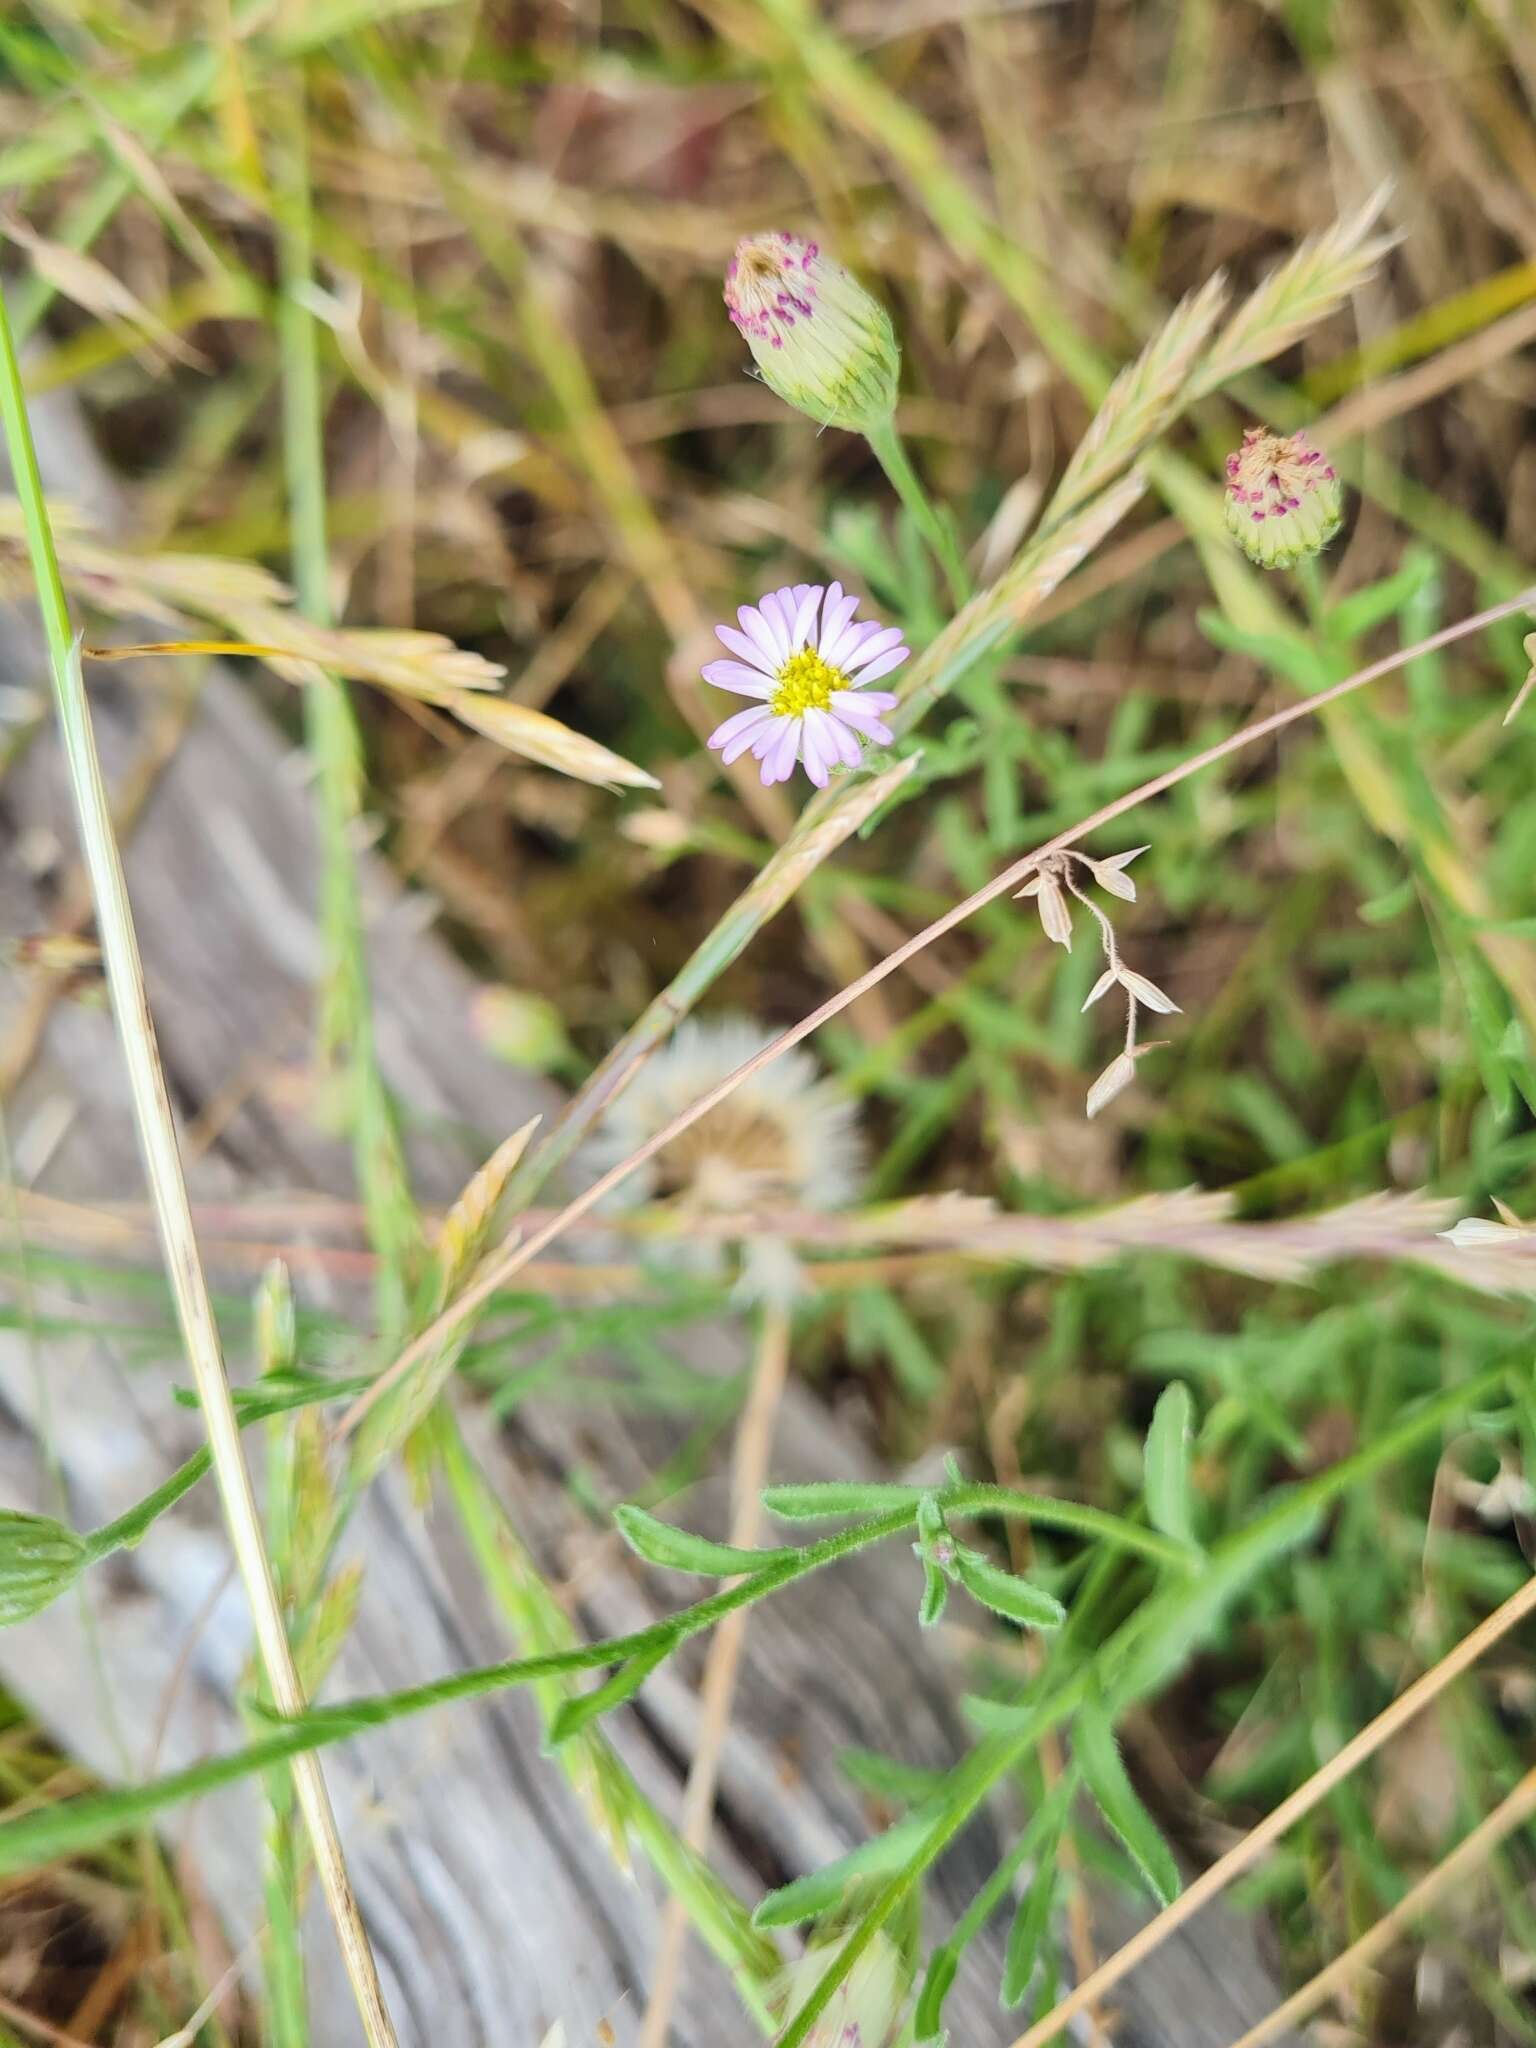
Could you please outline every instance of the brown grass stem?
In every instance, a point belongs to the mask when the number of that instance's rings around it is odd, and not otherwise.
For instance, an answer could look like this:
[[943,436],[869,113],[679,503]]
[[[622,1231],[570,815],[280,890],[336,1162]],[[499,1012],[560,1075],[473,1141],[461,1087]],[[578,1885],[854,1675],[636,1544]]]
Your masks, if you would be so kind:
[[1379,1956],[1457,1881],[1470,1877],[1508,1836],[1536,1816],[1536,1770],[1534,1766],[1504,1800],[1433,1870],[1357,1941],[1237,2042],[1232,2048],[1262,2048],[1309,2016]]
[[[1253,1866],[1261,1855],[1521,1620],[1536,1611],[1536,1578],[1531,1579],[1417,1680],[1141,1930],[1013,2043],[1013,2048],[1038,2048],[1057,2037],[1073,2018],[1102,1997],[1209,1902]],[[1293,2000],[1242,2041],[1241,2048],[1255,2048],[1259,2041],[1273,2038],[1272,2025],[1282,2014],[1287,2021],[1301,2017],[1313,2004],[1292,2011]],[[1337,1961],[1344,1963],[1363,1944],[1357,1943]],[[1412,1893],[1387,1918],[1409,1906]],[[1370,1941],[1385,1922],[1362,1940]]]

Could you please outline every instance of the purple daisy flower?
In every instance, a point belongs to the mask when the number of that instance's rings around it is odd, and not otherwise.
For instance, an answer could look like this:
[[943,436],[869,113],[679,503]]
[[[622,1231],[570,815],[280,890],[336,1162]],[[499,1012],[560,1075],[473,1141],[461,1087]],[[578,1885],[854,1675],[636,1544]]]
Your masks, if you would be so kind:
[[717,636],[735,658],[708,663],[701,673],[714,686],[761,701],[723,721],[707,742],[728,764],[749,750],[759,761],[764,784],[788,781],[799,759],[813,783],[824,788],[834,765],[858,766],[866,739],[888,744],[894,736],[877,714],[895,707],[898,696],[866,687],[898,667],[910,655],[899,627],[882,628],[877,621],[853,622],[860,601],[835,582],[829,586],[790,585],[764,595],[758,605],[739,608],[740,629],[717,625]]

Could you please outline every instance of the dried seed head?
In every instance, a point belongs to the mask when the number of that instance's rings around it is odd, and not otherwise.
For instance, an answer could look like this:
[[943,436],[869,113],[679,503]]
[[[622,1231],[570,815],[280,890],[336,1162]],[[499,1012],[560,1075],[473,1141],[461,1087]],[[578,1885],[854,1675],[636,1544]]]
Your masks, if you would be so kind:
[[[862,1162],[853,1107],[822,1079],[810,1054],[794,1049],[745,1083],[673,1140],[627,1182],[633,1199],[674,1202],[683,1209],[717,1214],[773,1204],[832,1210],[852,1199]],[[768,1043],[773,1035],[743,1017],[685,1021],[668,1046],[646,1063],[609,1111],[594,1148],[605,1166],[624,1158]]]
[[744,333],[764,381],[787,402],[820,423],[859,433],[886,422],[895,408],[901,355],[888,314],[851,274],[820,251],[819,245],[783,231],[744,238],[727,268],[723,295],[731,320]]
[[1304,433],[1282,438],[1261,427],[1248,429],[1240,450],[1227,457],[1226,525],[1252,562],[1264,568],[1289,568],[1319,552],[1336,533],[1341,523],[1342,489],[1335,469],[1321,451],[1311,446]]

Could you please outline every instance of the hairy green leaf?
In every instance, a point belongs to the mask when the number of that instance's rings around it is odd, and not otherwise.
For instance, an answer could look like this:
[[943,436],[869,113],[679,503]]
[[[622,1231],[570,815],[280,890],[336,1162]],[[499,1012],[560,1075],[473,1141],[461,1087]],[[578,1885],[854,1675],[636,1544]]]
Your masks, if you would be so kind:
[[778,1485],[765,1489],[761,1498],[771,1513],[783,1520],[816,1520],[890,1512],[899,1507],[910,1507],[914,1513],[925,1489],[913,1486],[835,1481]]
[[795,1553],[787,1549],[760,1550],[744,1549],[711,1541],[664,1522],[635,1506],[626,1503],[614,1509],[614,1521],[630,1547],[650,1564],[710,1576],[733,1576],[761,1569],[764,1565],[781,1563]]
[[1144,1480],[1148,1514],[1156,1529],[1188,1544],[1194,1542],[1190,1474],[1193,1403],[1188,1388],[1178,1381],[1166,1387],[1157,1403],[1145,1443]]
[[1151,1891],[1161,1905],[1168,1905],[1182,1886],[1174,1854],[1133,1787],[1124,1766],[1108,1715],[1099,1699],[1086,1700],[1073,1724],[1073,1747],[1083,1778],[1103,1817],[1133,1858]]
[[1022,1627],[1054,1630],[1066,1619],[1066,1610],[1052,1594],[995,1565],[975,1551],[961,1546],[955,1552],[954,1573],[973,1599]]

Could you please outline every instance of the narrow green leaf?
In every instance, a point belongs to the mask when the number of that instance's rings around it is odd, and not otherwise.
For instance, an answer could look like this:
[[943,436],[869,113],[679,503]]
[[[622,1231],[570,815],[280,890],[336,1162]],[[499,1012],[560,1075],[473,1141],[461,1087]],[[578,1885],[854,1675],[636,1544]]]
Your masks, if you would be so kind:
[[1326,664],[1309,642],[1298,635],[1294,638],[1275,633],[1248,630],[1235,624],[1222,613],[1212,608],[1203,608],[1197,614],[1198,625],[1207,638],[1225,650],[1243,655],[1262,665],[1275,668],[1310,693],[1325,686],[1330,679]]
[[1144,1485],[1148,1514],[1155,1527],[1167,1535],[1185,1542],[1193,1543],[1190,1447],[1192,1436],[1193,1401],[1187,1386],[1175,1381],[1165,1388],[1157,1403],[1146,1440],[1144,1459]]
[[1323,624],[1330,639],[1345,646],[1397,614],[1430,585],[1437,575],[1437,560],[1428,551],[1412,550],[1399,570],[1391,576],[1355,592],[1329,608]]
[[1057,1887],[1057,1861],[1060,1843],[1079,1781],[1076,1767],[1061,1775],[1031,1820],[1020,1846],[1034,1865],[1027,1891],[1019,1903],[1010,1930],[1000,1988],[1000,2001],[1007,2009],[1019,2005],[1026,1996],[1049,1925]]
[[561,1703],[550,1721],[545,1744],[546,1751],[553,1751],[598,1719],[632,1697],[673,1646],[669,1643],[661,1643],[628,1659],[608,1680],[598,1687]]
[[962,1697],[961,1706],[967,1720],[983,1735],[1012,1734],[1036,1716],[1039,1704],[1034,1700],[1006,1702],[974,1694],[967,1694]]
[[946,1945],[935,1949],[931,1955],[918,1999],[913,2022],[914,2037],[918,2043],[943,2042],[942,2008],[959,1969],[960,1956]]
[[1013,2009],[1023,2002],[1033,1978],[1041,1946],[1049,1927],[1057,1886],[1057,1873],[1054,1863],[1047,1863],[1042,1859],[1017,1910],[1009,1934],[1000,1989],[1000,2002],[1006,2009]]
[[1073,1723],[1073,1749],[1086,1784],[1104,1818],[1138,1866],[1152,1894],[1161,1905],[1167,1905],[1179,1893],[1181,1882],[1175,1856],[1129,1781],[1108,1716],[1098,1699],[1086,1701]]
[[948,1595],[948,1581],[941,1570],[927,1557],[923,1555],[920,1546],[913,1546],[919,1556],[924,1576],[924,1584],[918,1616],[920,1626],[925,1629],[937,1626],[944,1612]]
[[[839,1859],[768,1894],[755,1909],[752,1922],[760,1928],[798,1925],[844,1904],[850,1888],[861,1879],[898,1870],[926,1835],[932,1820],[931,1808],[914,1814]],[[0,1842],[5,1829],[0,1823]]]
[[959,1546],[954,1559],[955,1574],[968,1593],[980,1603],[1021,1626],[1038,1629],[1055,1629],[1066,1619],[1066,1610],[1054,1596],[1021,1578],[998,1567],[973,1550]]
[[794,1553],[787,1549],[765,1550],[743,1549],[715,1542],[669,1525],[636,1506],[624,1504],[614,1509],[614,1520],[629,1546],[650,1564],[710,1576],[732,1576],[761,1569],[766,1564],[782,1562]]
[[770,1512],[783,1520],[814,1520],[884,1513],[906,1506],[914,1511],[925,1490],[914,1486],[833,1481],[777,1485],[764,1490],[761,1499]]
[[945,1775],[941,1770],[906,1764],[881,1753],[859,1748],[842,1751],[838,1758],[839,1769],[850,1783],[886,1802],[904,1807],[913,1807],[934,1797]]

